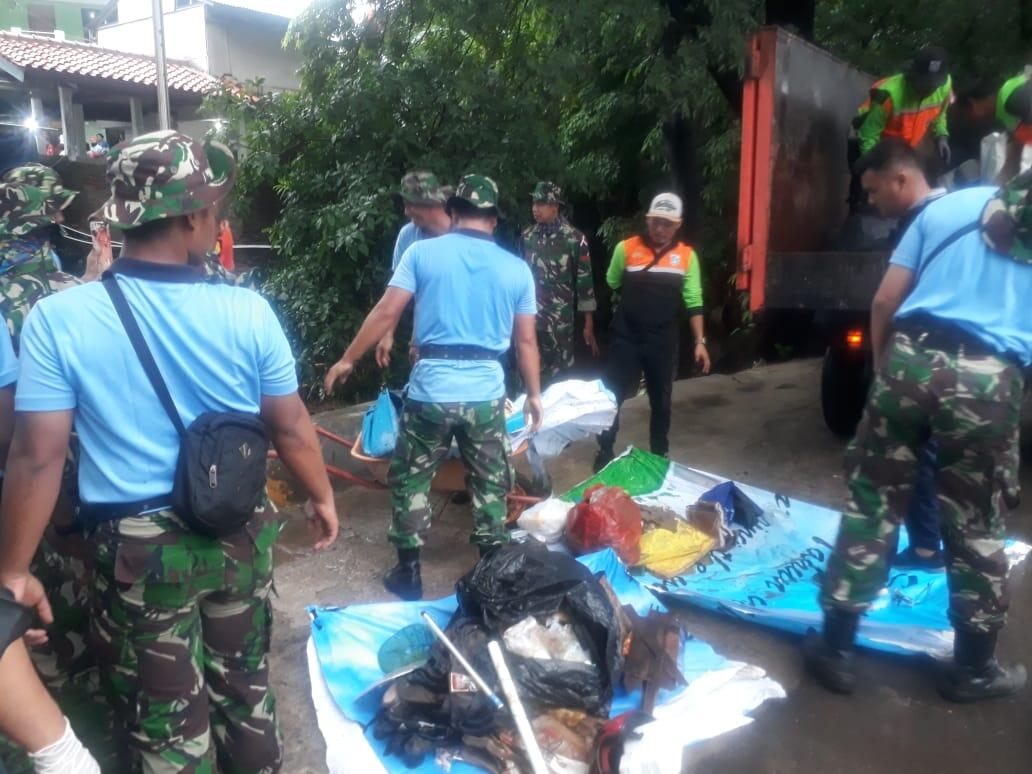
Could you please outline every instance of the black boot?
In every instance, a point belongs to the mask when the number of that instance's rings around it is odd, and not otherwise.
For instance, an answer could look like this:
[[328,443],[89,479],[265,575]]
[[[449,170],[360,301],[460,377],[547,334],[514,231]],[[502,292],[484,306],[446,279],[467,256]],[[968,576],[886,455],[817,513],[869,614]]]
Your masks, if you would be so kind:
[[404,600],[413,601],[422,599],[422,586],[419,553],[419,548],[413,549],[398,549],[398,564],[384,576],[383,582],[384,586],[388,591]]
[[613,446],[609,445],[601,445],[596,455],[593,466],[593,472],[597,474],[607,465],[613,460],[615,456]]
[[494,543],[492,544],[477,544],[480,559],[487,556],[500,546],[505,544],[501,543]]
[[850,694],[855,690],[854,651],[854,642],[860,616],[854,613],[832,609],[825,613],[823,634],[819,635],[813,631],[809,632],[804,643],[804,658],[807,669],[827,690],[842,694]]
[[954,665],[946,671],[939,685],[940,694],[949,701],[964,703],[1012,695],[1018,692],[1025,686],[1027,675],[1025,667],[1021,664],[1001,665],[995,658],[997,633],[974,633],[957,630],[955,636]]

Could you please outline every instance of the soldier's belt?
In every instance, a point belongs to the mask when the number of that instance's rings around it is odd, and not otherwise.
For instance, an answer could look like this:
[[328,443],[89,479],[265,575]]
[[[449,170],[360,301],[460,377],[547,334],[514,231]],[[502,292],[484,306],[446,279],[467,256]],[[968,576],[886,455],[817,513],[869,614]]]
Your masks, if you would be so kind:
[[142,514],[171,508],[171,495],[165,495],[138,501],[118,503],[81,503],[76,518],[76,528],[89,530],[95,528],[101,524],[137,516]]
[[1020,358],[1014,353],[997,351],[971,332],[950,321],[926,314],[915,314],[898,321],[895,326],[898,331],[906,335],[924,347],[955,353],[962,348],[967,357],[992,357],[1000,359],[1020,367]]
[[427,344],[418,347],[418,359],[427,359],[460,360],[472,361],[483,360],[483,361],[496,360],[504,353],[480,347],[467,345],[451,345]]

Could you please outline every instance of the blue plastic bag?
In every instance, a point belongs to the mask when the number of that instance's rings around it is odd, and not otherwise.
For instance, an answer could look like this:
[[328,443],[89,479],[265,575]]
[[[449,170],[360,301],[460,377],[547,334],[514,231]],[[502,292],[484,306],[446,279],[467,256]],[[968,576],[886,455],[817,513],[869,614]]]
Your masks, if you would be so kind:
[[367,454],[374,457],[385,457],[390,455],[396,446],[399,429],[399,410],[403,404],[400,396],[384,387],[374,404],[365,412],[362,425],[362,450]]

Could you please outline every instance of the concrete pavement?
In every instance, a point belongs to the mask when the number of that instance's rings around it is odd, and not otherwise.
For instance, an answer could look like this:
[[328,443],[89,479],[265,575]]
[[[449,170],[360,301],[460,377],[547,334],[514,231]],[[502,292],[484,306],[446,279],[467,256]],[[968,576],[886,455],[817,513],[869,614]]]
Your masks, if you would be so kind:
[[[935,694],[930,666],[918,660],[865,655],[859,660],[863,683],[854,698],[833,697],[809,681],[802,672],[796,639],[771,631],[683,607],[679,612],[688,630],[727,657],[757,663],[784,685],[789,698],[762,706],[750,726],[690,749],[689,769],[708,772],[831,773],[903,773],[985,771],[1002,774],[1032,771],[1032,689],[1017,698],[972,706],[949,705]],[[818,399],[819,361],[795,361],[741,372],[679,382],[676,386],[671,454],[679,462],[815,503],[840,509],[846,497],[840,462],[844,443],[830,435],[822,424]],[[324,747],[310,702],[305,650],[308,632],[305,604],[338,605],[388,599],[379,577],[395,558],[384,537],[389,510],[387,493],[350,488],[339,493],[339,506],[350,515],[354,535],[318,556],[307,550],[300,522],[290,524],[281,543],[272,666],[286,744],[285,773],[325,772]],[[471,524],[468,507],[449,505],[433,530],[424,553],[424,580],[428,597],[444,595],[475,560],[476,552],[467,542]],[[1003,657],[1027,657],[1032,636],[1032,587],[1024,567],[1014,577],[1011,623],[1001,639]],[[584,441],[550,464],[558,492],[589,476],[594,445]],[[647,446],[647,403],[642,398],[628,404],[619,443]],[[357,426],[358,414],[354,411],[321,415],[317,419],[327,427],[348,430]],[[1012,532],[1029,536],[1027,503],[1013,516]],[[1032,492],[1032,471],[1027,463],[1022,470],[1025,492]]]

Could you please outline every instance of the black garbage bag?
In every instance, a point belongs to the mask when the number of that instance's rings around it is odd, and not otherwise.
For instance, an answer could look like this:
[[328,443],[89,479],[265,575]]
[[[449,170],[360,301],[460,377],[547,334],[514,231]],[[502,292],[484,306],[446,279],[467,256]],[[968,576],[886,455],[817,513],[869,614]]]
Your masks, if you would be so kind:
[[[435,641],[426,664],[397,680],[386,695],[374,723],[374,736],[388,740],[387,753],[398,756],[410,767],[418,766],[425,755],[437,749],[458,746],[464,736],[490,736],[510,724],[507,713],[497,710],[485,694],[472,687],[461,665],[454,663],[450,652],[439,642]],[[478,620],[456,617],[448,624],[446,635],[489,685],[500,695],[499,684],[487,650],[488,632]]]
[[[578,709],[604,718],[624,664],[618,614],[604,588],[589,570],[571,557],[549,551],[538,544],[504,546],[491,553],[457,584],[459,607],[444,632],[499,697],[503,694],[486,646],[491,639],[501,640],[506,629],[532,615],[542,620],[561,610],[591,658],[592,664],[525,658],[506,651],[506,661],[528,710],[552,707]],[[387,740],[387,752],[413,768],[436,749],[460,747],[464,739],[493,737],[514,727],[509,711],[496,709],[483,692],[472,687],[465,672],[441,643],[435,641],[426,664],[395,681],[387,692],[374,723],[375,737]]]
[[532,615],[542,620],[555,613],[563,612],[590,656],[591,664],[533,659],[507,653],[506,659],[522,697],[540,705],[584,710],[588,713],[606,715],[612,696],[614,682],[622,670],[623,646],[616,613],[608,595],[590,570],[570,556],[550,551],[539,543],[509,544],[497,549],[481,560],[456,586],[459,608],[457,615],[480,620],[490,632],[498,636],[511,626]]

